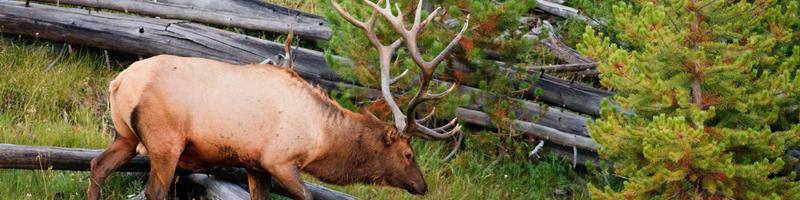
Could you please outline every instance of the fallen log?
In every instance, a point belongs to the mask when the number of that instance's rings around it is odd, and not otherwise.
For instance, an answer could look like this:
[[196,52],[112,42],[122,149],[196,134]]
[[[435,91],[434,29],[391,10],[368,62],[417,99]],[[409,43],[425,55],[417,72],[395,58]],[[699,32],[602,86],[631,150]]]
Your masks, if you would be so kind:
[[[191,174],[178,175],[179,177],[173,184],[170,190],[175,194],[170,194],[170,199],[194,199],[196,198],[208,200],[226,200],[230,199],[235,200],[245,200],[249,199],[249,192],[245,190],[246,186],[242,187],[235,183],[220,179],[215,175],[202,174],[198,173],[189,173]],[[132,200],[147,200],[143,189],[142,191],[135,196],[128,199]]]
[[189,180],[194,183],[199,185],[205,188],[206,190],[204,197],[204,199],[213,200],[248,200],[250,197],[249,192],[244,189],[236,184],[225,181],[219,179],[213,175],[197,173],[194,173],[184,176],[184,178]]
[[[61,170],[86,171],[90,170],[90,160],[99,155],[104,150],[94,149],[66,148],[56,147],[31,146],[8,144],[0,144],[0,168],[5,169]],[[357,199],[357,198],[311,183],[305,183],[307,188],[316,199],[344,200]],[[123,172],[145,172],[150,170],[149,159],[145,156],[140,155],[135,157],[116,171]],[[281,187],[272,192],[285,196],[289,195]],[[246,186],[246,175],[242,173],[240,177],[232,177],[236,180],[243,180]],[[179,173],[187,173],[186,170],[179,169]],[[274,188],[279,186],[273,185]],[[244,171],[242,168],[238,170]]]
[[[525,121],[519,120],[511,120],[511,125],[517,130],[533,136],[537,138],[549,141],[558,144],[571,147],[574,146],[579,148],[593,151],[596,150],[596,144],[590,137],[567,133],[548,127]],[[461,108],[457,108],[457,116],[464,121],[486,127],[495,128],[499,128],[492,120],[488,114],[478,111]]]
[[[101,150],[78,149],[74,148],[48,147],[26,146],[20,145],[0,144],[0,168],[21,169],[41,169],[64,170],[86,170],[90,169],[90,160],[100,154]],[[149,171],[149,159],[141,156],[137,156],[121,167],[119,171],[138,172]]]
[[[0,1],[0,32],[26,35],[39,38],[80,44],[143,56],[166,54],[194,57],[201,57],[240,64],[258,63],[268,58],[278,61],[277,56],[283,54],[284,49],[282,44],[184,21],[141,17],[114,13],[90,12],[82,9],[57,7],[32,3],[27,8],[24,2],[8,1]],[[293,54],[298,58],[294,63],[294,69],[302,76],[309,78],[322,78],[339,82],[344,81],[327,67],[323,53],[299,47]]]
[[588,130],[586,122],[587,119],[577,114],[567,111],[560,110],[556,108],[546,108],[538,104],[528,101],[500,96],[471,87],[462,85],[459,89],[459,95],[469,95],[471,98],[467,104],[461,107],[478,111],[490,109],[492,99],[498,98],[503,100],[510,101],[518,107],[509,111],[514,113],[518,119],[548,127],[571,134],[585,136],[589,136]]
[[526,71],[530,74],[537,74],[543,72],[547,73],[548,72],[576,72],[588,70],[595,68],[596,63],[580,63],[576,64],[561,64],[551,65],[537,66],[533,66],[525,67]]
[[[523,92],[524,99],[532,100],[537,99],[551,105],[568,109],[580,113],[587,114],[593,117],[598,117],[600,114],[600,109],[603,99],[615,95],[612,92],[595,88],[579,83],[561,79],[550,75],[539,73],[528,74],[520,78],[522,80],[531,80],[533,76],[539,76],[533,87],[526,88]],[[499,70],[501,73],[488,75],[491,76],[499,76],[500,74],[517,73],[515,70],[505,67],[505,64],[501,62],[496,62],[500,65]],[[463,69],[473,69],[477,67],[483,67],[475,64],[466,64],[457,61],[452,63],[458,68]],[[534,88],[541,88],[542,92],[538,97]],[[477,83],[465,82],[464,84],[471,86],[477,86]]]
[[[256,16],[260,18],[277,18],[283,20],[291,19],[293,18],[302,23],[308,23],[312,24],[325,23],[327,26],[327,22],[323,17],[301,11],[296,9],[284,7],[261,0],[228,0],[224,1],[216,0],[158,0],[156,2],[176,5],[189,6],[196,9],[206,10],[218,12],[239,13],[245,13]],[[150,0],[136,0],[139,1],[152,1]]]
[[[290,23],[294,34],[306,38],[317,40],[330,40],[331,32],[325,20],[318,16],[307,14],[298,15],[299,11],[292,10],[288,12],[281,12],[289,9],[259,1],[246,0],[226,1],[174,1],[122,0],[34,0],[37,1],[107,9],[172,19],[179,19],[218,25],[265,31],[283,34],[288,34]],[[248,12],[242,12],[241,8],[245,6],[249,8],[264,8],[260,10],[252,10]]]
[[[218,178],[226,180],[234,183],[238,183],[240,187],[247,188],[247,182],[246,171],[242,168],[219,168],[208,171],[210,175],[211,174],[217,175]],[[321,185],[304,182],[306,188],[312,191],[327,191],[325,192],[321,192],[313,193],[315,199],[331,199],[354,200],[358,199],[348,194],[328,189]],[[279,186],[276,181],[272,181],[272,188],[270,192],[280,194],[288,194],[288,192]]]

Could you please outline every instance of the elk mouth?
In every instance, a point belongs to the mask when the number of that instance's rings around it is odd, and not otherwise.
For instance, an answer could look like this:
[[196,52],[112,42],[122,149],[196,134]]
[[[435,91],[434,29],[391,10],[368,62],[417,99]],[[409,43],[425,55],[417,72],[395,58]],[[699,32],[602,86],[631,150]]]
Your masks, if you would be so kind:
[[425,195],[427,192],[427,187],[424,183],[422,184],[409,184],[404,187],[405,190],[410,193],[414,195]]

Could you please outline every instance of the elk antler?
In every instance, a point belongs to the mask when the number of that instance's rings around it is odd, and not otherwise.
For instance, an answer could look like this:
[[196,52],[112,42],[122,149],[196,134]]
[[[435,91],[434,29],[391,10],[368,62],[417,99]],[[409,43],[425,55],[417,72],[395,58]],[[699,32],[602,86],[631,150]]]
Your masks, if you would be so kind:
[[294,57],[292,49],[292,44],[294,35],[293,34],[293,29],[292,24],[289,24],[289,32],[284,45],[285,54],[284,58],[283,67],[286,68],[292,69],[293,65]]
[[[441,139],[450,137],[461,129],[461,125],[456,123],[457,117],[444,126],[436,128],[430,128],[420,124],[432,116],[435,109],[423,119],[414,119],[417,106],[424,102],[441,98],[454,90],[457,85],[453,84],[450,88],[440,94],[429,94],[428,89],[435,70],[438,65],[453,48],[468,28],[469,20],[469,14],[462,29],[443,51],[431,61],[424,61],[418,48],[417,39],[420,33],[424,28],[438,13],[441,7],[433,11],[425,20],[421,22],[421,9],[422,1],[417,5],[414,22],[410,29],[406,29],[402,12],[399,6],[395,5],[398,14],[394,15],[391,10],[391,3],[387,0],[384,8],[378,5],[385,1],[379,0],[377,4],[367,0],[363,0],[375,10],[366,23],[357,20],[341,7],[336,0],[332,0],[334,8],[349,22],[365,31],[370,42],[378,49],[381,74],[381,89],[383,97],[392,111],[396,128],[402,133],[408,133],[427,138]],[[421,88],[409,103],[407,110],[408,115],[404,115],[391,93],[390,85],[398,80],[408,72],[407,70],[397,77],[392,78],[390,74],[392,56],[401,43],[404,44],[411,57],[421,70]],[[398,33],[401,37],[388,46],[382,44],[373,29],[379,13],[385,18]],[[445,129],[456,126],[449,131]]]

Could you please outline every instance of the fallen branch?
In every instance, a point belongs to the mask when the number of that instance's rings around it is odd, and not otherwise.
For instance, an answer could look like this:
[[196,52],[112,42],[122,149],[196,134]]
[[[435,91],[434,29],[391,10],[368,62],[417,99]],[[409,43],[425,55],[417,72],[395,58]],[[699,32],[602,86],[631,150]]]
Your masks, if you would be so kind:
[[[327,22],[320,17],[308,14],[302,15],[290,15],[286,13],[277,12],[274,10],[287,10],[285,8],[260,1],[195,1],[160,1],[156,2],[143,0],[34,0],[37,1],[100,8],[172,19],[180,19],[218,25],[265,31],[276,33],[285,34],[289,33],[289,25],[293,26],[295,34],[307,38],[317,40],[328,40],[332,34],[330,28],[326,26]],[[240,3],[247,3],[251,6],[267,7],[269,9],[257,10],[251,10],[251,12],[220,10],[222,8],[228,8],[233,9],[242,7]]]
[[535,147],[528,155],[528,157],[534,156],[534,154],[537,158],[541,157],[538,155],[538,153],[541,149],[544,146],[545,142],[544,140],[540,140],[540,141]]
[[546,12],[566,19],[570,18],[574,18],[587,23],[595,27],[606,26],[607,22],[604,20],[596,20],[580,14],[578,10],[574,8],[569,7],[552,2],[544,0],[537,0],[537,3],[536,7]]
[[46,69],[48,71],[52,69],[58,62],[63,56],[66,51],[67,47],[67,43],[64,43],[61,49],[54,60],[50,63]]
[[[556,33],[554,28],[547,20],[531,19],[525,19],[528,20],[537,20],[535,24],[539,25],[531,29],[531,31],[523,37],[527,39],[532,39],[541,38],[540,43],[546,47],[559,59],[571,64],[577,64],[590,65],[594,66],[594,61],[581,55],[574,49],[570,47],[563,42],[561,37]],[[542,34],[547,34],[546,37],[542,38],[541,37]]]
[[596,63],[593,62],[591,63],[564,64],[551,65],[541,66],[533,66],[525,67],[528,73],[533,74],[544,72],[576,72],[590,70],[596,67]]

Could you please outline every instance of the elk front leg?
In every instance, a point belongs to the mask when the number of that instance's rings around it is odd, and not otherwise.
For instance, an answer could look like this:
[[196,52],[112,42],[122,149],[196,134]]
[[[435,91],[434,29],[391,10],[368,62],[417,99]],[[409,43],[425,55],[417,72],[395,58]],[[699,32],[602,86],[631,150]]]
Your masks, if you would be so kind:
[[269,192],[271,185],[271,176],[267,172],[263,172],[255,170],[247,169],[248,185],[251,200],[265,200],[269,199]]
[[136,155],[135,149],[139,141],[135,138],[128,138],[121,136],[117,133],[117,137],[107,150],[92,160],[90,166],[91,172],[87,194],[88,194],[88,199],[93,200],[101,199],[101,187],[108,175],[120,167],[134,156]]
[[276,179],[276,181],[283,187],[292,195],[294,199],[305,200],[309,200],[313,199],[311,194],[305,187],[300,177],[299,172],[296,166],[292,164],[284,164],[280,165],[275,165],[263,167]]

